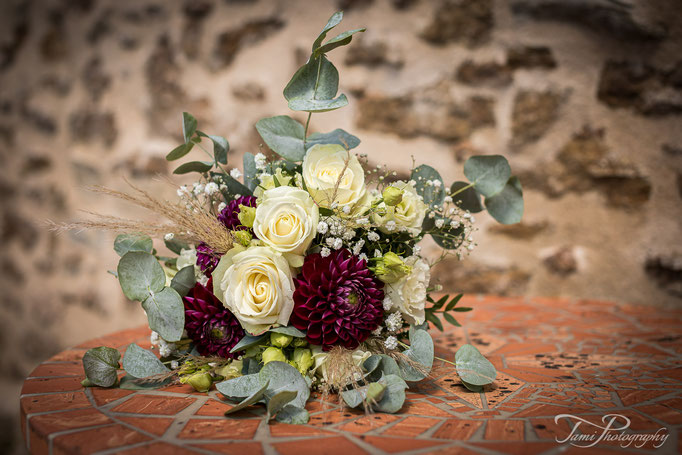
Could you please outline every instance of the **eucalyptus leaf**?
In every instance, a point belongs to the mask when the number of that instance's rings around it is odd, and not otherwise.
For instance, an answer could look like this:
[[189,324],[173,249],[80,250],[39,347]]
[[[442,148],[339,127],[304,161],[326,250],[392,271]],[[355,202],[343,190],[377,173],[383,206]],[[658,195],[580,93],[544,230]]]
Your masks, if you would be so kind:
[[151,376],[168,373],[170,370],[151,352],[142,348],[132,342],[127,348],[122,361],[123,369],[130,375],[136,378],[145,378]]
[[359,388],[352,388],[347,390],[341,391],[342,398],[347,405],[352,408],[356,408],[364,402],[366,396],[367,388],[368,387],[364,386]]
[[190,114],[184,111],[182,115],[183,119],[183,136],[186,144],[189,142],[196,131],[198,122],[195,117]]
[[266,397],[271,397],[282,391],[294,391],[298,392],[297,396],[292,402],[293,405],[303,408],[305,405],[310,395],[310,390],[307,383],[297,369],[287,363],[276,361],[272,361],[263,366],[259,373],[261,383],[269,383],[266,393]]
[[258,374],[248,374],[224,381],[216,383],[216,389],[222,394],[229,398],[236,399],[242,399],[251,395],[259,389],[262,385]]
[[392,374],[381,378],[379,382],[385,384],[386,386],[382,399],[372,406],[381,412],[392,413],[398,412],[403,406],[405,399],[405,390],[409,387],[400,376]]
[[117,236],[114,242],[114,250],[120,257],[131,251],[141,251],[151,253],[153,248],[153,241],[149,236],[142,234],[122,234]]
[[353,135],[341,129],[336,129],[329,133],[314,133],[308,136],[305,144],[306,150],[317,144],[337,144],[342,146],[348,150],[355,148],[360,144],[360,139]]
[[275,327],[270,329],[270,332],[280,333],[283,334],[298,338],[305,338],[306,334],[298,329],[292,326],[283,326],[281,327]]
[[484,391],[484,386],[475,385],[465,382],[467,381],[462,381],[462,383],[469,391],[480,393]]
[[255,374],[260,372],[262,365],[263,364],[253,358],[247,358],[243,359],[243,363],[242,374]]
[[[463,210],[467,210],[472,213],[476,213],[481,212],[484,208],[481,202],[481,199],[479,194],[474,187],[470,187],[462,191],[452,197],[453,201]],[[450,195],[470,185],[465,182],[454,182],[450,189]]]
[[338,11],[332,15],[323,29],[314,42],[312,47],[312,51],[314,51],[320,46],[322,42],[326,37],[327,33],[341,22],[343,17],[343,11]]
[[475,184],[476,190],[481,194],[487,197],[493,196],[503,190],[511,175],[511,169],[507,160],[502,155],[477,155],[469,158],[464,165],[464,174],[470,182]]
[[146,312],[150,328],[158,333],[165,340],[169,342],[180,341],[183,332],[185,320],[184,305],[180,296],[177,291],[170,287],[166,287],[157,293],[153,293],[142,302],[142,306]]
[[366,379],[371,382],[375,382],[383,375],[400,375],[401,371],[396,361],[391,357],[385,354],[376,354],[369,357],[362,366],[369,372],[366,375]]
[[289,108],[296,111],[317,112],[325,112],[338,109],[347,105],[348,101],[346,95],[342,94],[337,99],[319,100],[295,99],[288,102]]
[[176,147],[170,152],[166,156],[166,161],[173,161],[181,158],[188,154],[192,149],[195,143],[191,142],[187,142]]
[[93,384],[102,387],[110,387],[114,385],[118,379],[117,371],[119,367],[120,354],[118,350],[111,348],[102,346],[90,349],[84,355],[82,360],[86,378]]
[[285,390],[277,393],[269,398],[266,406],[267,410],[268,420],[272,418],[282,409],[293,400],[296,398],[298,391],[289,391]]
[[260,343],[266,335],[265,334],[256,336],[246,334],[230,351],[231,354],[237,352],[242,351],[252,346],[254,346]]
[[259,133],[265,142],[273,151],[287,160],[296,162],[302,160],[305,154],[305,150],[303,145],[304,135],[304,126],[290,117],[285,115],[261,119],[256,124],[256,128]]
[[223,183],[227,186],[227,192],[223,193],[228,200],[232,198],[230,197],[238,194],[242,196],[252,195],[252,191],[247,187],[232,177],[228,175],[222,175],[222,179]]
[[523,192],[521,184],[518,178],[513,175],[509,180],[502,191],[492,196],[485,199],[486,208],[489,214],[496,220],[502,224],[514,224],[520,222],[522,218],[524,210]]
[[143,380],[134,377],[128,374],[122,377],[119,384],[119,389],[132,390],[152,390],[160,388],[170,384],[172,380],[171,378],[168,378],[160,380],[149,380],[147,379]]
[[427,218],[424,223],[426,230],[432,230],[431,235],[435,242],[444,249],[449,250],[456,249],[460,246],[464,239],[464,230],[463,226],[453,227],[449,224],[449,220],[445,217],[443,226],[439,229],[435,228],[435,221],[433,220],[444,219],[439,215],[437,215],[432,219]]
[[283,409],[278,412],[275,418],[278,422],[292,424],[304,424],[308,423],[309,419],[309,414],[307,410],[303,408],[300,408],[290,404],[287,404]]
[[185,242],[174,238],[170,240],[163,240],[167,248],[174,253],[180,255],[183,249],[188,249],[191,247]]
[[130,251],[123,255],[119,262],[117,269],[118,277],[121,287],[125,296],[132,300],[143,301],[153,292],[159,292],[164,288],[166,280],[165,272],[162,267],[154,257],[150,253],[139,251]]
[[481,386],[489,384],[495,380],[497,373],[495,367],[479,352],[477,348],[469,344],[466,344],[459,348],[455,357],[456,369],[462,381],[477,386]]
[[227,157],[229,149],[229,145],[228,141],[224,137],[212,135],[208,135],[208,137],[213,143],[214,158],[217,163],[227,164]]
[[337,95],[339,80],[339,75],[338,71],[335,67],[326,57],[323,56],[318,58],[312,59],[298,69],[283,91],[284,96],[290,103],[294,100],[331,100]]
[[[442,178],[437,170],[427,165],[420,165],[411,172],[411,180],[415,180],[416,184],[415,188],[418,194],[422,196],[425,203],[431,206],[442,206],[445,196],[445,189]],[[435,180],[436,184],[432,184]]]
[[171,281],[170,285],[181,297],[185,297],[194,286],[195,286],[196,282],[194,267],[193,265],[188,265],[177,272]]
[[181,165],[173,171],[174,174],[181,175],[193,172],[203,173],[207,172],[213,168],[214,163],[209,161],[191,161]]
[[331,39],[324,44],[313,51],[313,58],[316,58],[338,47],[346,45],[350,43],[354,34],[366,31],[365,27],[344,32]]
[[410,348],[403,352],[409,359],[423,366],[424,370],[423,372],[416,368],[406,362],[400,362],[399,366],[401,371],[400,376],[405,380],[411,382],[416,382],[425,378],[432,368],[434,357],[434,345],[431,337],[426,330],[413,330],[411,329],[409,333],[410,344]]
[[269,385],[269,381],[266,381],[261,387],[234,407],[225,412],[226,416],[233,413],[241,410],[247,407],[256,403],[264,398],[267,389]]
[[255,156],[249,152],[245,152],[243,158],[244,184],[252,191],[256,188],[258,184],[258,180],[256,176],[257,172],[255,161]]

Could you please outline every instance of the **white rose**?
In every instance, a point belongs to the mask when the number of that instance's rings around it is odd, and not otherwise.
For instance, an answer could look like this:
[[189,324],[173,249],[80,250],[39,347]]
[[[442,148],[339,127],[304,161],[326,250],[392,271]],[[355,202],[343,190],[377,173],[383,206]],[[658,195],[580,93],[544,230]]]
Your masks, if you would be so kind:
[[398,181],[390,185],[403,191],[402,200],[395,206],[387,206],[383,203],[379,204],[376,211],[372,216],[374,223],[378,224],[383,232],[388,233],[392,231],[385,226],[391,221],[394,221],[397,226],[403,228],[414,236],[418,235],[422,230],[422,226],[428,207],[423,201],[422,197],[418,195],[414,186],[402,181]]
[[[311,347],[314,364],[311,370],[316,376],[323,378],[324,382],[328,382],[328,371],[327,366],[328,352],[324,352],[320,346],[312,345]],[[359,348],[352,353],[352,358],[353,362],[357,367],[361,368],[364,363],[372,354],[368,351],[364,351]],[[362,375],[360,375],[354,379],[358,381],[362,379]]]
[[399,310],[407,322],[411,324],[422,324],[425,319],[425,306],[427,293],[427,289],[430,279],[430,269],[427,263],[417,256],[411,256],[404,262],[408,265],[412,267],[411,273],[404,277],[396,283],[387,284],[385,288],[385,293],[392,303],[390,310],[395,309]]
[[358,207],[366,203],[365,173],[356,156],[350,153],[340,145],[334,144],[316,144],[307,151],[302,166],[302,175],[307,189],[315,200],[320,206],[328,208],[335,202],[341,207],[348,206],[356,212]]
[[281,254],[267,247],[257,246],[247,248],[236,246],[223,256],[213,273],[214,294],[235,316],[247,332],[254,335],[261,334],[275,324],[287,325],[294,304],[293,299],[294,284],[289,264]]
[[262,199],[257,206],[253,228],[255,235],[265,244],[285,255],[293,267],[300,267],[303,262],[303,256],[315,237],[319,218],[319,209],[313,200],[307,192],[298,188],[286,186],[282,186],[264,191]]

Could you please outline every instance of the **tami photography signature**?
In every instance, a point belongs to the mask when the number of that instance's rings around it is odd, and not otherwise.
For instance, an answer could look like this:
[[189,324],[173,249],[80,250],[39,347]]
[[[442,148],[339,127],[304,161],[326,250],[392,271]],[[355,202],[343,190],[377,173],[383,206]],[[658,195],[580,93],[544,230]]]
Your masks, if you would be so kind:
[[608,414],[603,416],[601,420],[603,425],[569,414],[562,414],[555,416],[554,421],[558,424],[561,419],[565,419],[574,425],[569,435],[562,439],[557,437],[556,441],[560,443],[568,443],[576,447],[583,448],[593,447],[601,442],[618,442],[621,448],[635,447],[640,448],[651,442],[654,448],[660,448],[666,441],[669,435],[667,428],[660,428],[654,433],[624,433],[630,427],[631,421],[628,417],[618,414]]

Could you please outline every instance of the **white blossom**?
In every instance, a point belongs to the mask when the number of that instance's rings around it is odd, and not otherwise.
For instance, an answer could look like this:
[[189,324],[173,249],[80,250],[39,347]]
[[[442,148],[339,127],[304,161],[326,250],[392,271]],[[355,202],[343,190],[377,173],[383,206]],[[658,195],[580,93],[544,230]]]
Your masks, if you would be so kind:
[[164,240],[169,241],[173,239],[174,237],[174,233],[168,233],[164,235]]
[[342,237],[343,237],[344,240],[349,241],[355,237],[356,233],[354,230],[350,229],[349,229],[344,232]]
[[323,258],[327,257],[331,254],[331,250],[329,248],[325,247],[323,247],[320,252],[320,253]]
[[332,246],[335,250],[338,250],[343,247],[343,243],[342,239],[338,238],[336,238]]
[[392,299],[388,296],[385,296],[385,297],[382,303],[384,311],[388,311],[392,308],[393,304],[393,303]]
[[358,258],[361,260],[368,261],[368,258],[366,254],[364,253],[362,253],[358,255]]
[[403,322],[402,317],[399,311],[396,311],[388,316],[386,319],[386,326],[389,331],[394,332],[399,330],[403,327]]
[[150,342],[152,345],[156,345],[159,343],[160,337],[158,333],[154,331],[152,331],[150,337]]
[[380,238],[379,234],[374,231],[369,231],[367,235],[368,239],[371,241],[378,241]]
[[350,205],[344,205],[342,209],[342,210],[344,214],[348,214],[350,213],[351,209]]
[[385,340],[384,345],[387,349],[391,350],[395,350],[396,349],[398,345],[398,341],[396,337],[391,335]]
[[382,326],[378,326],[376,329],[371,332],[373,336],[379,336],[381,333],[383,329]]
[[435,223],[436,228],[442,228],[444,224],[444,219],[440,218],[436,220]]
[[431,181],[432,185],[436,188],[440,188],[442,186],[442,182],[439,180],[435,179]]
[[267,161],[266,157],[263,153],[259,153],[255,155],[254,159],[256,168],[259,170],[264,170],[266,166]]
[[447,203],[452,203],[453,201],[452,197],[451,196],[447,196],[444,198],[444,202]]
[[390,232],[395,230],[396,228],[396,222],[393,220],[389,220],[385,225],[386,230],[387,230]]
[[317,226],[317,233],[323,235],[327,233],[329,228],[328,224],[324,221],[320,221]]
[[176,192],[177,192],[178,197],[182,197],[187,194],[189,193],[186,185],[181,185],[183,186],[180,186]]
[[218,206],[218,211],[221,212],[227,207],[227,204],[224,202],[220,202]]
[[242,175],[241,171],[239,169],[235,168],[232,168],[230,172],[230,176],[235,179],[239,179]]
[[416,244],[413,248],[413,253],[414,255],[418,255],[421,251],[421,246],[417,245]]
[[382,256],[382,252],[378,249],[375,249],[373,255],[376,259],[377,258]]
[[209,280],[209,278],[202,273],[201,274],[197,279],[197,280],[202,286],[206,286]]
[[204,191],[205,193],[210,196],[219,191],[219,185],[214,182],[210,182],[205,186]]
[[359,255],[363,247],[364,247],[365,241],[364,239],[361,239],[354,245],[353,250],[353,254],[355,255]]
[[176,360],[172,360],[170,364],[171,368],[172,369],[174,370],[179,368],[179,362]]

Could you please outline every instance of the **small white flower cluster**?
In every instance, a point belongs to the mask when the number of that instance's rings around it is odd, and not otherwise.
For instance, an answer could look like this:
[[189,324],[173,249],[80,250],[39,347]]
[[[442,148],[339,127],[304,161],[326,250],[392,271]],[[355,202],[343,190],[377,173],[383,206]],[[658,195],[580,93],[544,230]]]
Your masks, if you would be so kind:
[[334,216],[330,216],[319,222],[317,226],[317,234],[324,236],[323,243],[320,253],[322,257],[326,257],[330,255],[332,250],[338,250],[344,247],[348,248],[354,255],[358,256],[362,259],[367,260],[367,255],[361,252],[366,242],[364,239],[353,240],[358,236],[357,231],[353,228],[350,222]]
[[260,171],[265,171],[267,163],[267,159],[265,155],[262,153],[257,153],[254,160],[256,169]]
[[398,345],[398,341],[396,337],[392,335],[388,336],[384,342],[384,346],[389,350],[394,350],[396,349]]
[[176,352],[177,348],[175,343],[167,343],[164,339],[160,337],[158,333],[153,330],[150,336],[150,341],[152,346],[159,346],[159,352],[161,357],[167,357],[171,355]]
[[403,320],[400,312],[396,311],[388,316],[385,320],[385,324],[389,332],[395,332],[401,329],[403,325]]

